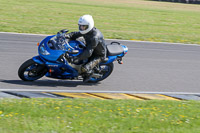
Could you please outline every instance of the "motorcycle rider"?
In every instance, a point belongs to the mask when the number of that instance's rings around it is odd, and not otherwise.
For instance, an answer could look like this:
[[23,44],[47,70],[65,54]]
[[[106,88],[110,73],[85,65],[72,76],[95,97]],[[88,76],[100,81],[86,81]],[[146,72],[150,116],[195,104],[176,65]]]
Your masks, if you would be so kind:
[[77,63],[82,60],[87,59],[88,59],[88,61],[81,69],[84,74],[83,78],[83,82],[87,82],[90,79],[93,72],[93,68],[106,58],[106,47],[103,35],[98,29],[94,27],[94,21],[92,16],[90,15],[82,15],[78,21],[79,31],[77,32],[72,32],[68,34],[66,34],[66,38],[69,39],[75,40],[80,37],[83,37],[85,41],[86,45],[86,47],[82,53],[72,59],[72,63]]

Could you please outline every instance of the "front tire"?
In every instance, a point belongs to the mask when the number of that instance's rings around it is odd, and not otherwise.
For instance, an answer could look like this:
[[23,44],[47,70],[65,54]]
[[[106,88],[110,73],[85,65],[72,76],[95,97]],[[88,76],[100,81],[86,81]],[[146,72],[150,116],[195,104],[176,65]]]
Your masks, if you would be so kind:
[[92,77],[88,82],[92,83],[96,83],[105,79],[111,74],[114,68],[114,64],[112,63],[108,63],[110,64],[103,64],[99,65],[99,67],[101,70],[101,72],[99,74],[103,75],[101,76],[103,77],[97,78]]
[[19,78],[23,80],[24,81],[33,81],[38,79],[42,77],[46,74],[47,70],[45,66],[46,65],[42,65],[35,62],[31,59],[30,59],[26,61],[20,66],[20,67],[18,71],[18,74]]

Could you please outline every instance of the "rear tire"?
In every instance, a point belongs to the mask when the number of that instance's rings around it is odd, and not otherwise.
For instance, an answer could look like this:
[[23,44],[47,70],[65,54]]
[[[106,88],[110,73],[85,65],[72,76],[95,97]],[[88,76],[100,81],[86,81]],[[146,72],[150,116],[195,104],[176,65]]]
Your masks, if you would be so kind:
[[96,83],[105,79],[109,76],[110,76],[110,75],[112,72],[114,68],[114,64],[112,63],[108,63],[110,64],[102,64],[98,66],[102,69],[101,73],[98,73],[104,75],[100,78],[91,78],[88,82],[92,83]]
[[20,66],[20,67],[18,71],[18,74],[19,78],[23,80],[24,81],[33,81],[38,79],[42,77],[46,74],[47,70],[45,66],[46,65],[42,65],[35,62],[31,59],[30,59],[26,61]]

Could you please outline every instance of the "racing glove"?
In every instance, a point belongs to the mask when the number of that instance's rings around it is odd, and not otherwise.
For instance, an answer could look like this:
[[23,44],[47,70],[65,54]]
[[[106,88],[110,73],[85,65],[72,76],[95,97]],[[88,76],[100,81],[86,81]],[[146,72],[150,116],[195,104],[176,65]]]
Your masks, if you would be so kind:
[[65,38],[68,39],[72,38],[71,37],[69,34],[65,34]]

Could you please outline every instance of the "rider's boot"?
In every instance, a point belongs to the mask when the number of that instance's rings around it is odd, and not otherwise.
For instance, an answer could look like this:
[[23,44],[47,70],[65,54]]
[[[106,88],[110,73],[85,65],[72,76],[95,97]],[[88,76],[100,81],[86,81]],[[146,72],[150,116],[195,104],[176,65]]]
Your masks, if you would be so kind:
[[93,72],[93,68],[98,65],[101,61],[101,58],[95,58],[89,62],[81,68],[82,72],[82,74],[83,72],[85,76],[83,78],[83,82],[87,82],[91,79]]

